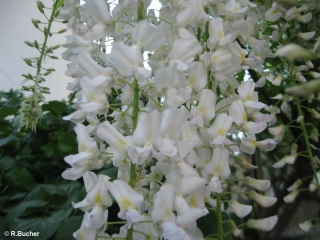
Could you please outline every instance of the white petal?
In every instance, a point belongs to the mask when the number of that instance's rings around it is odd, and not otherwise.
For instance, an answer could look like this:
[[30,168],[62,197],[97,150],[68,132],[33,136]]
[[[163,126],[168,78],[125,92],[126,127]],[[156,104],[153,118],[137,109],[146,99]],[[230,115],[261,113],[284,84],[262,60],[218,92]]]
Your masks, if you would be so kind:
[[181,185],[179,190],[182,195],[185,195],[190,193],[204,186],[206,182],[204,178],[193,176],[182,177]]
[[146,162],[150,161],[153,155],[153,150],[152,146],[149,145],[143,148],[142,148],[134,146],[129,146],[128,149],[128,155],[132,162],[137,164],[140,165],[144,164]]
[[245,130],[249,133],[255,134],[258,133],[262,132],[267,126],[268,125],[264,122],[248,122],[243,125],[243,126]]
[[192,208],[183,214],[178,216],[176,222],[179,226],[186,228],[189,228],[194,229],[196,225],[196,220],[205,215],[208,214],[208,210],[206,209],[196,208]]
[[139,49],[136,45],[130,46],[120,42],[118,42],[113,45],[110,55],[110,61],[117,69],[122,75],[127,77],[132,76],[135,70],[135,68],[142,64],[143,60],[143,57],[139,50]]
[[143,216],[137,211],[133,209],[130,209],[126,211],[126,214],[128,223],[128,227],[129,229],[132,225],[144,220]]
[[252,206],[250,205],[245,205],[240,203],[235,200],[231,200],[230,202],[229,200],[229,206],[239,218],[242,218],[248,215],[252,210]]
[[210,181],[207,187],[208,190],[212,192],[219,193],[223,192],[222,191],[221,183],[220,182],[218,177],[217,176],[213,176]]
[[93,209],[87,216],[84,220],[84,226],[87,228],[96,229],[100,228],[103,224],[107,222],[108,214],[108,210],[105,210],[104,212],[103,208],[95,206]]
[[162,236],[164,239],[177,240],[183,240],[186,235],[186,233],[181,227],[177,226],[177,224],[176,223],[167,221],[168,222],[164,222],[161,224],[162,230]]
[[247,122],[247,115],[242,102],[241,100],[237,100],[233,102],[229,108],[229,114],[233,119],[234,122],[239,126]]
[[300,229],[304,231],[305,232],[309,232],[309,231],[313,225],[310,221],[304,221],[306,222],[299,223],[299,225]]
[[277,162],[272,165],[274,169],[275,168],[281,168],[286,165],[286,163],[284,159],[281,159],[281,160]]
[[259,229],[257,230],[265,231],[269,231],[273,229],[273,228],[276,224],[278,220],[278,217],[276,216],[272,216],[267,218],[256,220],[252,219],[248,220],[247,225],[250,228]]
[[62,177],[65,179],[70,180],[76,180],[81,177],[82,177],[85,172],[89,170],[86,168],[68,168],[62,173]]
[[266,191],[271,185],[271,184],[270,180],[261,180],[249,177],[248,175],[245,179],[245,184],[246,184],[256,189],[257,190],[262,191]]
[[171,157],[175,156],[177,153],[177,147],[175,145],[174,141],[170,139],[164,138],[158,148],[161,153],[166,156]]
[[249,192],[248,196],[260,205],[260,206],[265,207],[269,207],[275,204],[277,200],[277,198],[273,197],[265,196],[257,193],[254,191],[250,191],[252,192]]
[[299,194],[299,191],[297,190],[295,190],[293,191],[287,195],[283,198],[284,202],[288,203],[292,203],[296,198]]

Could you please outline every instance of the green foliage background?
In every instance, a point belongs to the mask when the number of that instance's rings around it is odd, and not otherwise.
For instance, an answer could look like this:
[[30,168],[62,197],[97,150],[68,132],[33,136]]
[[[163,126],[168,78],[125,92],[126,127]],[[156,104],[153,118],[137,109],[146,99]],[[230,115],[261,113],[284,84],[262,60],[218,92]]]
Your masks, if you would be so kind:
[[[44,116],[35,133],[19,129],[18,109],[22,99],[22,94],[15,91],[9,92],[0,92],[1,99],[0,106],[0,176],[1,183],[0,188],[0,230],[1,234],[5,231],[31,231],[40,232],[38,239],[70,239],[73,232],[77,230],[81,224],[83,213],[72,208],[71,201],[77,202],[83,199],[84,193],[80,182],[72,182],[63,180],[60,173],[67,167],[62,158],[77,151],[76,137],[73,130],[74,125],[68,121],[64,121],[61,117],[71,112],[71,106],[65,102],[53,101],[43,105]],[[23,239],[35,239],[30,236]],[[20,237],[12,237],[13,240]]]

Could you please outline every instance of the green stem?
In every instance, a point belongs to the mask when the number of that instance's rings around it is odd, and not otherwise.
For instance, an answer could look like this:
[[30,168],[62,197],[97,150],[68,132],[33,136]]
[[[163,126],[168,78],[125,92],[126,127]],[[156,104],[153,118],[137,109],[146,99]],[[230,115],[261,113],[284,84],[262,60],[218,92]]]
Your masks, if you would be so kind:
[[218,193],[216,194],[217,208],[217,214],[218,230],[218,240],[223,240],[224,233],[223,232],[222,214],[221,205],[221,197],[220,193]]
[[140,0],[138,6],[138,11],[137,22],[139,22],[139,21],[144,19],[146,15],[146,10],[144,6],[143,1]]
[[133,240],[133,227],[132,227],[128,229],[127,234],[127,240]]
[[[208,21],[205,26],[205,31],[203,35],[203,40],[206,44],[205,43],[206,47],[206,52],[210,52],[210,50],[207,44],[207,41],[209,37],[209,21]],[[211,72],[211,70],[208,71],[207,87],[208,89],[212,89]],[[208,7],[205,7],[205,11],[208,15],[210,11]]]
[[[139,108],[139,87],[137,79],[135,77],[133,84],[134,95],[133,104],[132,123],[132,131],[134,132],[136,128],[137,124]],[[136,164],[132,163],[131,162],[130,169],[130,177],[129,184],[133,189],[135,181],[136,177]]]
[[[317,164],[313,156],[312,151],[310,145],[309,138],[304,121],[304,120],[299,122],[303,133],[304,139],[306,145],[308,156],[310,160],[310,164],[312,168],[316,184],[318,190],[320,190],[320,184],[319,179],[317,173]],[[303,112],[302,111],[300,103],[299,98],[296,97],[295,99],[299,116],[304,116]]]
[[[139,111],[139,86],[138,82],[136,78],[134,78],[133,86],[134,96],[133,100],[132,125],[132,132],[134,132],[137,126],[138,115]],[[129,185],[133,188],[134,188],[136,179],[136,164],[132,163],[130,165],[130,174]],[[144,19],[145,15],[145,11],[146,11],[144,7],[143,1],[139,0],[137,12],[137,22]],[[128,229],[127,234],[127,239],[129,240],[133,240],[133,227],[132,227]]]
[[47,45],[48,38],[50,34],[50,30],[55,17],[57,11],[60,5],[61,7],[63,0],[56,0],[53,5],[53,9],[52,10],[51,15],[48,21],[47,30],[44,35],[45,35],[45,37],[41,48],[39,60],[38,58],[37,63],[37,70],[36,75],[38,75],[40,73],[41,69],[41,64],[43,60],[45,53],[45,52]]

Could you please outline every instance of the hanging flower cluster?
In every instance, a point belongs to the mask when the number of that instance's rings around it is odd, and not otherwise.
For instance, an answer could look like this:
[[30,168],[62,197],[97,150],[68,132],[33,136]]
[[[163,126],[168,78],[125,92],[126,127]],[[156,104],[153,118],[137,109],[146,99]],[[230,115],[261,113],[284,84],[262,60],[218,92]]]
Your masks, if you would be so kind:
[[[74,78],[67,88],[75,92],[75,112],[63,118],[75,122],[79,153],[65,158],[70,167],[61,174],[65,179],[74,180],[83,178],[87,194],[83,201],[73,204],[74,208],[79,208],[85,212],[81,227],[73,236],[78,239],[93,239],[97,236],[102,237],[137,239],[201,239],[205,238],[197,225],[197,220],[215,210],[218,218],[212,220],[218,227],[218,239],[223,239],[225,229],[222,225],[222,213],[234,214],[240,219],[250,214],[254,202],[262,207],[271,207],[278,199],[264,193],[270,186],[270,181],[247,176],[248,171],[257,167],[250,162],[250,156],[254,154],[257,148],[266,151],[272,150],[283,137],[283,126],[275,126],[278,109],[261,101],[255,88],[262,86],[266,79],[275,85],[281,84],[281,76],[267,76],[262,67],[266,57],[274,56],[261,30],[266,22],[274,21],[287,11],[279,4],[275,4],[265,13],[260,11],[261,6],[247,0],[210,1],[206,0],[153,1],[149,0],[116,1],[94,0],[65,0],[64,6],[60,11],[59,17],[68,21],[68,28],[71,33],[67,38],[63,58],[70,61],[66,75]],[[119,208],[118,216],[124,222],[118,234],[108,235],[108,209],[115,201]],[[244,226],[265,231],[271,230],[277,222],[277,215],[262,219],[250,219]],[[257,84],[249,79],[244,81],[247,69],[252,69],[264,76]],[[108,166],[117,167],[117,179],[112,179],[98,170]],[[287,14],[286,18],[298,18],[301,22],[309,20],[309,14],[303,15],[298,11]],[[241,234],[241,229],[230,219],[229,231],[237,236]],[[271,138],[261,139],[259,133],[270,130]],[[294,161],[292,154],[283,164]],[[301,35],[304,39],[310,35]]]

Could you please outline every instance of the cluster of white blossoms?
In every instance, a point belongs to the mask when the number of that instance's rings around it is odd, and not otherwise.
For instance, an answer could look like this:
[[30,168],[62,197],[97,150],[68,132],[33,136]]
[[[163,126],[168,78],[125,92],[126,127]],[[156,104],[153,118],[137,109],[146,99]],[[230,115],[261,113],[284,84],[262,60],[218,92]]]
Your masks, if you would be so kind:
[[[273,4],[268,11],[261,11],[262,7],[248,0],[123,0],[118,2],[109,0],[65,0],[64,6],[60,11],[59,17],[68,21],[69,34],[63,58],[70,61],[66,75],[74,78],[67,88],[76,92],[75,112],[63,118],[75,122],[79,153],[65,158],[70,167],[61,174],[66,179],[75,180],[83,178],[87,194],[83,201],[73,204],[74,208],[79,208],[85,212],[82,225],[73,236],[78,239],[93,239],[97,236],[126,239],[201,239],[205,238],[197,225],[197,220],[212,211],[217,211],[217,219],[212,219],[212,224],[219,225],[219,239],[223,239],[222,212],[244,218],[250,214],[254,202],[263,207],[271,207],[277,200],[264,192],[270,187],[270,181],[247,176],[250,170],[258,167],[248,160],[257,150],[271,151],[283,137],[283,126],[275,125],[278,108],[261,102],[255,89],[257,84],[249,79],[245,81],[243,75],[247,69],[253,69],[276,86],[281,80],[281,76],[267,76],[262,67],[266,57],[274,56],[268,44],[268,36],[263,35],[261,29],[267,21],[272,22],[281,17],[305,22],[311,17],[298,9],[289,11],[280,4]],[[238,228],[231,219],[229,232],[240,236],[242,227],[248,227],[266,231],[272,230],[277,221],[277,215],[262,219],[249,219],[243,226]],[[108,235],[108,208],[115,203],[119,206],[118,216],[124,222],[118,234]],[[117,167],[117,180],[98,172],[106,167]],[[259,133],[270,130],[271,138],[261,139]],[[280,35],[275,25],[274,39]],[[152,9],[156,2],[160,8]],[[263,85],[261,78],[258,85]],[[309,34],[300,37],[308,38]]]

